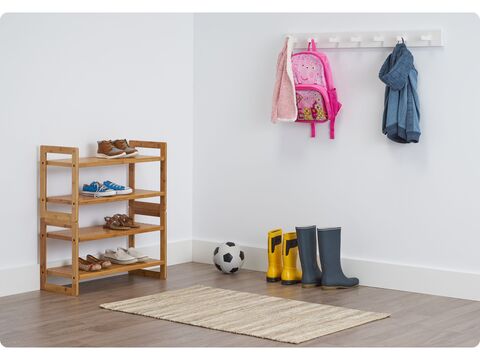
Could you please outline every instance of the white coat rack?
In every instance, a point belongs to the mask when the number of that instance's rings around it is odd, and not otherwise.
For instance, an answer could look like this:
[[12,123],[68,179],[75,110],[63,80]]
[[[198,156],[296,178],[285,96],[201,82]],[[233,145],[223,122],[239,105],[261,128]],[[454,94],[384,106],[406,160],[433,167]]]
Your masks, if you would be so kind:
[[408,47],[439,47],[443,46],[442,30],[412,30],[410,31],[381,31],[359,32],[327,33],[293,34],[288,34],[294,38],[293,48],[298,49],[306,49],[309,41],[313,38],[318,48],[377,48],[394,47],[398,42],[402,42],[402,37]]

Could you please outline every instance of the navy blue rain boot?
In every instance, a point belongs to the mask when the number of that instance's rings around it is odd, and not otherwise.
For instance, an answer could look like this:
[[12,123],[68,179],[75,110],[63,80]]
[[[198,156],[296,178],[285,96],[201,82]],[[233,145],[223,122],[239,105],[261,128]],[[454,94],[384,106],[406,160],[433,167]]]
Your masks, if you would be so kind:
[[359,284],[358,278],[349,278],[344,275],[341,266],[340,258],[341,236],[341,227],[336,228],[317,229],[318,237],[318,242],[321,266],[323,271],[321,284],[323,289],[340,289],[353,287]]
[[321,281],[322,273],[319,268],[317,261],[316,227],[317,226],[309,226],[307,227],[296,227],[297,238],[299,254],[302,270],[302,280],[301,278],[302,287],[306,288],[310,287],[321,286]]

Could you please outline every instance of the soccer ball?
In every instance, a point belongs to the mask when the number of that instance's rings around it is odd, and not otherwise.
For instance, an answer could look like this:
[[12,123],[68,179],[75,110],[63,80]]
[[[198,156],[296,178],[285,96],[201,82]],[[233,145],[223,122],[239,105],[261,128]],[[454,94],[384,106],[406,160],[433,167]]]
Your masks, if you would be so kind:
[[221,272],[229,274],[237,272],[242,266],[244,261],[245,256],[243,251],[237,246],[232,242],[227,242],[215,248],[213,256],[213,261],[216,268]]

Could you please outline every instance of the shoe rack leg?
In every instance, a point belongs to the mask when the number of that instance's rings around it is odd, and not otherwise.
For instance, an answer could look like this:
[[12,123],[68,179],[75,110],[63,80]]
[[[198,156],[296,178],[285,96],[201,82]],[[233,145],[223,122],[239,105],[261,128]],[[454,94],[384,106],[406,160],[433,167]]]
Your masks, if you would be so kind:
[[46,166],[47,158],[47,154],[43,146],[40,151],[40,289],[45,289],[46,285],[47,277],[46,269],[47,263],[47,248],[46,250],[47,243],[46,236],[47,228],[46,223],[44,218],[46,210],[47,176],[47,164]]
[[[128,186],[133,189],[135,190],[135,163],[130,163],[128,169]],[[134,204],[134,200],[129,200],[128,212],[128,216],[134,219],[135,217]],[[128,247],[135,247],[135,235],[133,234],[128,236]],[[142,275],[138,273],[140,272],[130,271],[129,271],[129,274],[134,275]]]
[[46,227],[45,220],[41,218],[40,223],[40,289],[45,289],[45,285],[47,280],[47,270],[46,261],[47,263],[46,256],[47,252],[46,245],[47,247],[46,240]]
[[[128,186],[133,189],[135,189],[135,163],[131,163],[130,165],[129,163],[128,176]],[[134,205],[134,200],[129,200],[129,205],[128,214],[133,220],[135,216]],[[128,246],[131,247],[135,247],[135,235],[129,235],[128,238]]]
[[78,149],[75,149],[72,154],[72,223],[72,281],[71,294],[75,296],[79,296],[79,266],[78,262],[79,252],[79,225],[78,221],[79,217],[79,203],[78,205],[79,197],[79,158]]
[[160,166],[160,190],[163,194],[160,199],[160,225],[162,226],[162,230],[160,232],[160,259],[164,262],[160,267],[160,278],[164,280],[167,278],[167,211],[166,213],[167,202],[167,144],[162,142],[161,149],[161,154],[162,158]]

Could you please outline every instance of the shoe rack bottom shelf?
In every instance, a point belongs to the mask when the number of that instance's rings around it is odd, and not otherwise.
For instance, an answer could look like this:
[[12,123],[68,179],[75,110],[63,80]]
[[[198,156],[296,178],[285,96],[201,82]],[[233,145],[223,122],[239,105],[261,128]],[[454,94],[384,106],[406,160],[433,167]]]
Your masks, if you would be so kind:
[[[153,259],[149,259],[145,262],[140,262],[126,265],[112,264],[112,266],[108,268],[97,271],[90,272],[79,270],[79,276],[80,280],[93,278],[105,276],[114,274],[119,273],[142,269],[150,267],[163,265],[165,261]],[[47,275],[52,276],[68,278],[72,278],[72,267],[69,265],[65,266],[57,267],[47,269]]]

